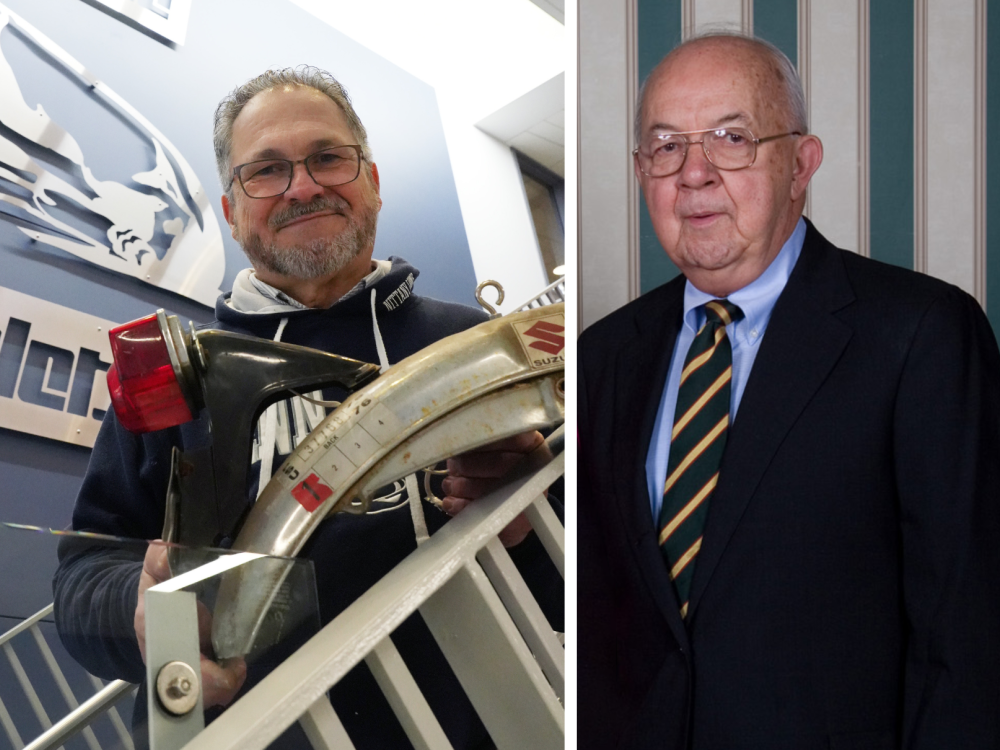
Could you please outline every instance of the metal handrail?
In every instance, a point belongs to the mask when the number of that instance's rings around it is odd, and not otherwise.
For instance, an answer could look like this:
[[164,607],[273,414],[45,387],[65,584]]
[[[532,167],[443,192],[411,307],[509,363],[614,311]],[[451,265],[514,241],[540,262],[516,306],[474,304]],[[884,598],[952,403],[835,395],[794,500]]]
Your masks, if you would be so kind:
[[[126,693],[135,688],[132,684],[119,680],[105,686],[92,675],[88,675],[99,691],[83,704],[79,704],[40,629],[37,624],[53,613],[53,604],[50,604],[0,635],[0,644],[37,719],[43,728],[43,733],[25,745],[10,714],[0,700],[0,722],[13,747],[28,750],[49,750],[59,747],[72,736],[81,732],[90,750],[101,750],[101,746],[89,725],[102,715],[108,713],[123,747],[132,750],[134,745],[114,706]],[[13,647],[13,638],[30,632],[70,713],[53,725]]]
[[52,614],[54,605],[50,604],[41,610],[23,621],[0,636],[0,646],[4,645],[13,638],[26,631],[47,616]]
[[[25,747],[24,750],[51,750],[60,746],[73,736],[86,728],[104,713],[110,709],[129,692],[137,688],[134,684],[119,680],[110,683],[76,709],[53,725]],[[127,734],[121,738],[125,747],[134,748],[131,739]]]
[[[416,748],[449,747],[394,646],[389,636],[406,617],[419,610],[499,748],[561,748],[563,744],[563,648],[517,573],[501,586],[493,576],[507,578],[513,565],[495,536],[520,513],[531,507],[549,507],[541,492],[565,471],[561,452],[553,459],[526,467],[513,482],[470,505],[199,734],[185,745],[185,750],[261,750],[298,719],[316,748],[352,748],[325,692],[358,663],[365,659]],[[555,558],[562,558],[562,528],[557,518],[544,511],[531,514],[533,523],[559,526],[540,531],[550,542],[544,546]],[[460,632],[476,633],[475,644],[461,638]],[[462,622],[486,627],[461,629]]]
[[566,297],[565,290],[565,278],[561,277],[551,284],[546,287],[539,293],[519,306],[512,308],[516,312],[531,309],[561,302],[565,302]]

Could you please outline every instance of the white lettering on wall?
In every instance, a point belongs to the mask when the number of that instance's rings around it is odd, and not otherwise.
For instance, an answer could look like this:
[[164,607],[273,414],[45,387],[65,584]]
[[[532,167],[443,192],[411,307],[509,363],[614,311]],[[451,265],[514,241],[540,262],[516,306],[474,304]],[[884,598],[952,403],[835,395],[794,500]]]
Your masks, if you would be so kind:
[[92,447],[105,412],[111,406],[105,377],[112,360],[108,332],[115,323],[5,288],[0,286],[0,427],[85,446]]

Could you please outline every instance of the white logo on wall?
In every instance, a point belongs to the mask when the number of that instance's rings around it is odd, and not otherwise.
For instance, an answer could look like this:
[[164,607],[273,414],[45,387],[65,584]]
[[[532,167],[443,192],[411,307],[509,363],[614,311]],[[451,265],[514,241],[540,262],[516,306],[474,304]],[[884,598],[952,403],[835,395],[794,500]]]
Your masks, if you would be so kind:
[[0,427],[26,432],[40,436],[92,447],[105,412],[111,406],[105,374],[112,361],[108,330],[114,323],[2,287],[0,287]]
[[[11,133],[0,131],[0,219],[11,222],[32,239],[62,249],[85,261],[177,293],[214,307],[226,265],[219,223],[198,178],[183,156],[148,120],[32,26],[0,4],[0,34],[9,23],[90,88],[90,93],[121,114],[149,140],[154,156],[153,168],[131,175],[138,189],[94,175],[77,140],[38,105],[34,110],[26,104],[15,74],[0,50],[0,121]],[[107,227],[102,238],[94,238],[93,225]]]
[[107,8],[111,15],[122,18],[146,28],[157,36],[179,45],[184,44],[190,10],[191,0],[93,0]]

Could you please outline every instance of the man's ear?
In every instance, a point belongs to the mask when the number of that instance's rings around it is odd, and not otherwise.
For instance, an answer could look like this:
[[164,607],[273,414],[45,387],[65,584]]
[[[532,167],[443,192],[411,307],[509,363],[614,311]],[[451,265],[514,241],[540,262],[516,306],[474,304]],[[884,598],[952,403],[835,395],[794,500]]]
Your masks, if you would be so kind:
[[373,162],[371,164],[371,168],[370,172],[376,195],[378,199],[379,210],[381,210],[382,204],[380,193],[380,186],[379,175],[377,165]]
[[236,233],[234,209],[227,195],[223,194],[221,198],[221,203],[224,216],[227,222],[230,226],[233,238],[236,239]]
[[822,163],[823,155],[823,147],[819,138],[811,134],[806,134],[795,139],[795,150],[791,190],[791,200],[796,201],[803,196],[811,178]]

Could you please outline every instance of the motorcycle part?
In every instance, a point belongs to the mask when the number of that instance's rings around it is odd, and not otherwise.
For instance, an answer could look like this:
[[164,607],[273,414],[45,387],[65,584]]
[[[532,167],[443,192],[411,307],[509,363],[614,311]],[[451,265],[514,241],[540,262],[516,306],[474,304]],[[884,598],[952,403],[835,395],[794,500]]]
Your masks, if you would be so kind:
[[[379,371],[378,366],[308,348],[218,330],[184,331],[176,317],[160,312],[112,329],[110,337],[115,360],[107,375],[115,412],[124,427],[138,433],[184,424],[206,409],[212,445],[175,456],[171,485],[180,525],[171,540],[187,545],[212,545],[221,537],[233,534],[247,508],[247,470],[254,426],[263,409],[297,390],[337,386],[349,391],[375,378]],[[197,523],[185,524],[184,508],[197,509]],[[224,425],[224,439],[216,439],[213,424]]]
[[[351,395],[305,439],[266,486],[242,526],[233,548],[286,558],[296,555],[326,515],[337,512],[364,513],[377,490],[397,479],[440,460],[522,432],[547,429],[565,421],[563,304],[556,304],[498,318],[439,341],[395,365],[374,382]],[[225,658],[246,653],[281,581],[280,576],[246,575],[238,569],[228,572],[220,587],[213,623],[213,642],[217,656]]]

